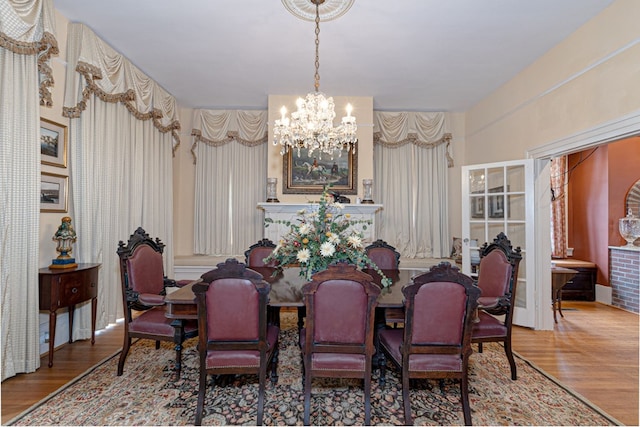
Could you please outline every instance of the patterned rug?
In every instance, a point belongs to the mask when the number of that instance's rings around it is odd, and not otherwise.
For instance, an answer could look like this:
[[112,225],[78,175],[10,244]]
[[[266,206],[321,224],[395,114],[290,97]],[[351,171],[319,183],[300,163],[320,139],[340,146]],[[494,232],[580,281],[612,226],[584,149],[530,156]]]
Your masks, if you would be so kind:
[[[61,390],[12,420],[6,425],[182,425],[193,424],[198,385],[198,357],[195,338],[184,343],[182,378],[178,381],[173,381],[174,351],[171,344],[163,343],[158,351],[147,339],[132,345],[122,377],[116,377],[117,355],[98,365]],[[485,344],[483,353],[473,353],[470,365],[470,403],[474,425],[614,425],[618,423],[577,395],[551,379],[521,358],[517,357],[518,380],[511,381],[508,363],[500,344]],[[277,386],[267,382],[264,425],[303,425],[303,390],[301,380],[301,361],[294,313],[283,313]],[[364,425],[364,400],[361,380],[338,380],[314,380],[312,392],[311,421],[312,425]],[[252,425],[256,423],[257,376],[237,376],[226,384],[207,387],[203,425]],[[463,425],[458,382],[418,381],[411,390],[412,413],[416,425]],[[387,384],[383,390],[378,384],[378,372],[373,374],[371,421],[373,425],[404,425],[401,386],[398,373],[390,365],[387,371]]]

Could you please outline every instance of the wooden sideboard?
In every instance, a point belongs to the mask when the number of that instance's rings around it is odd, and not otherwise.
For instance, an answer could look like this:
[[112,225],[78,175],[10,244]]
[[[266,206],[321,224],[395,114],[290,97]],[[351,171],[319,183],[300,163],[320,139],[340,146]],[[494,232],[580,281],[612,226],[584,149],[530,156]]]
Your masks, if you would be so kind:
[[562,290],[562,300],[578,300],[595,301],[595,287],[597,271],[597,265],[591,262],[571,259],[554,259],[551,264],[559,267],[571,269],[577,271],[574,277],[566,283]]
[[73,342],[72,335],[73,317],[75,305],[90,300],[92,304],[92,321],[91,344],[95,344],[95,335],[98,287],[98,271],[101,264],[78,264],[76,268],[58,269],[43,268],[39,270],[39,310],[49,310],[49,343],[48,366],[52,368],[54,350],[57,310],[65,307],[69,307],[69,343]]

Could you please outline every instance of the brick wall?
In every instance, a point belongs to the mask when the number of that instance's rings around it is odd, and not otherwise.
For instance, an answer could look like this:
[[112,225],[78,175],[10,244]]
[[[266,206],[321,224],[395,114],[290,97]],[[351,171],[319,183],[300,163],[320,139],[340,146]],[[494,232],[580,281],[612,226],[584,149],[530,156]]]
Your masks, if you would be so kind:
[[610,258],[609,262],[610,270],[610,283],[612,290],[612,305],[640,314],[640,304],[639,300],[640,290],[640,248],[634,249],[612,248],[610,250]]

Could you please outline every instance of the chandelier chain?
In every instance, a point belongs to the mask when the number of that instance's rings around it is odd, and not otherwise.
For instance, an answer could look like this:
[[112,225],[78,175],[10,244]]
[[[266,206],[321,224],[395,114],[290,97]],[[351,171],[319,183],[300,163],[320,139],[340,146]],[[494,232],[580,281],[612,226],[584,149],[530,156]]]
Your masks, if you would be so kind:
[[318,92],[320,83],[319,66],[319,39],[320,29],[319,25],[320,21],[319,10],[319,3],[316,3],[316,15],[315,22],[316,26],[315,31],[315,73],[314,78],[315,84],[314,82],[315,91]]

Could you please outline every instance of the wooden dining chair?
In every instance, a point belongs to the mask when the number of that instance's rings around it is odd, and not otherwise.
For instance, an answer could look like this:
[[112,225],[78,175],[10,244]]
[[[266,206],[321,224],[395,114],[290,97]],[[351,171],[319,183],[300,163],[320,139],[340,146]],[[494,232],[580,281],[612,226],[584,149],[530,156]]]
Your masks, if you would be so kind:
[[[424,273],[413,278],[412,283],[404,287],[406,317],[404,328],[383,329],[379,332],[380,348],[401,371],[402,395],[406,425],[412,425],[410,394],[410,379],[439,379],[452,378],[460,381],[461,399],[465,424],[471,425],[471,415],[468,394],[468,362],[471,351],[471,329],[480,290],[475,286],[473,279],[461,273],[457,267],[451,265],[447,262],[443,262]],[[383,384],[386,373],[385,364],[382,364],[380,373]]]
[[485,243],[480,250],[480,260],[477,285],[482,292],[478,302],[478,313],[472,334],[472,342],[478,344],[478,351],[482,353],[482,343],[487,342],[499,342],[503,344],[504,350],[510,366],[512,380],[517,380],[517,370],[511,344],[513,314],[515,302],[519,264],[522,258],[520,247],[513,249],[510,241],[504,233],[500,232],[491,244]]
[[311,387],[313,378],[321,377],[340,378],[362,378],[364,383],[365,425],[370,425],[371,402],[370,404],[372,360],[374,352],[374,313],[381,290],[372,280],[371,276],[363,272],[356,270],[356,266],[343,263],[329,265],[327,270],[317,273],[312,277],[313,281],[304,285],[303,290],[307,312],[307,325],[300,333],[300,346],[303,358],[304,378],[304,424],[309,426],[310,416]]
[[[382,270],[392,271],[398,269],[400,264],[400,253],[392,246],[383,240],[379,239],[374,242],[366,247],[365,246],[365,251],[368,257]],[[384,319],[385,323],[392,323],[396,328],[398,324],[404,323],[405,314],[403,308],[386,308],[384,311]]]
[[[124,313],[124,341],[117,368],[117,375],[122,376],[124,366],[133,338],[148,339],[156,341],[156,348],[159,348],[160,341],[168,341],[175,344],[176,356],[175,366],[176,378],[180,379],[182,348],[182,344],[185,339],[194,337],[198,334],[197,323],[193,321],[179,321],[175,322],[165,316],[164,299],[167,287],[178,287],[184,285],[190,281],[176,281],[168,278],[164,275],[163,260],[163,250],[165,245],[157,238],[152,240],[142,227],[138,227],[126,243],[119,241],[117,252],[119,257]],[[142,312],[134,316],[132,310]]]
[[264,259],[271,254],[276,247],[276,244],[269,239],[265,238],[253,244],[244,252],[245,258],[245,264],[250,267],[274,267],[278,264],[275,259],[267,263],[264,262]]
[[252,374],[258,376],[257,425],[262,425],[264,408],[267,368],[271,367],[270,379],[274,385],[278,380],[277,374],[279,327],[267,323],[267,308],[270,286],[260,274],[247,268],[245,264],[231,258],[222,263],[218,264],[217,268],[202,275],[202,282],[193,286],[198,310],[198,325],[200,332],[198,343],[199,361],[199,378],[198,399],[194,423],[199,426],[202,422],[208,374],[216,375],[235,374]]

